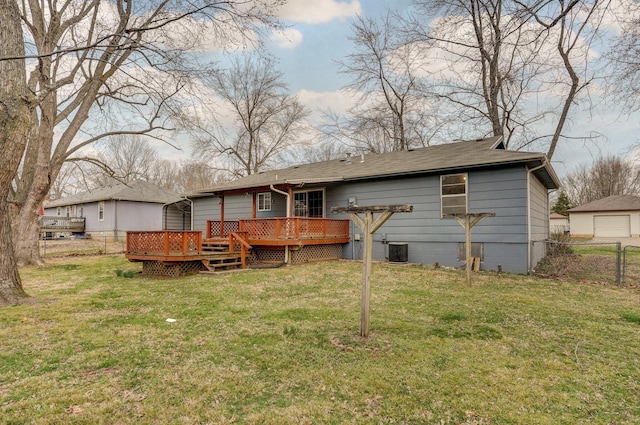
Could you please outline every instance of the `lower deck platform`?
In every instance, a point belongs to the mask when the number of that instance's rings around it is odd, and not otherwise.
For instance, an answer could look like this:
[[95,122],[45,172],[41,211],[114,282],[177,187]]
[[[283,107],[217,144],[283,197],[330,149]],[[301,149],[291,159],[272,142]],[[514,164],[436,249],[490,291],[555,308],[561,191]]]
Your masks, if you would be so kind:
[[210,272],[264,265],[285,264],[302,264],[306,262],[342,258],[343,244],[341,240],[322,244],[316,242],[306,245],[297,240],[295,245],[269,244],[265,241],[253,240],[254,245],[248,243],[246,235],[234,232],[229,239],[213,238],[202,241],[201,232],[185,231],[157,231],[155,232],[127,232],[127,244],[124,256],[131,262],[143,262],[143,274],[159,276],[178,277],[205,271]]

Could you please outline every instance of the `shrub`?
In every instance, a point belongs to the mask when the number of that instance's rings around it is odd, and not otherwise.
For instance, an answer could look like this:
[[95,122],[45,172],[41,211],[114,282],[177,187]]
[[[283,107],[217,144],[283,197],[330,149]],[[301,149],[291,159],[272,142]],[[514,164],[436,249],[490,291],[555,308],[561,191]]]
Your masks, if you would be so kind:
[[548,245],[548,255],[552,256],[573,254],[574,252],[570,243],[570,236],[567,234],[557,232],[559,233],[552,233],[549,240]]

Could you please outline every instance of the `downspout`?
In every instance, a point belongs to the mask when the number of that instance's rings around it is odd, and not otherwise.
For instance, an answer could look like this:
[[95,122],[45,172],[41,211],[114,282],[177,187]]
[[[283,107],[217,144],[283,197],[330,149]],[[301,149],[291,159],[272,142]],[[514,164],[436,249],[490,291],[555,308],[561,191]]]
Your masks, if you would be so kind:
[[114,242],[118,242],[119,241],[118,230],[118,199],[114,199],[115,220],[114,227],[115,225],[114,232]]
[[[290,217],[290,206],[291,200],[288,192],[283,191],[275,188],[273,184],[270,184],[270,189],[275,192],[285,196],[286,198],[286,218]],[[289,246],[285,244],[285,248],[284,263],[287,264],[289,263]]]
[[186,197],[184,198],[190,202],[190,229],[188,230],[193,231],[194,229],[194,201]]
[[542,164],[527,171],[527,274],[531,274],[532,270],[532,257],[533,253],[532,251],[531,216],[531,174],[536,171],[542,168],[546,167],[546,158],[542,160]]

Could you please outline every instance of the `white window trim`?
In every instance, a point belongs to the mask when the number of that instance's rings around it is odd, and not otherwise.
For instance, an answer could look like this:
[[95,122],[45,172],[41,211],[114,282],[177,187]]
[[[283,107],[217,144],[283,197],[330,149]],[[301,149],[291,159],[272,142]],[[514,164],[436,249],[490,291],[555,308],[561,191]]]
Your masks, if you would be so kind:
[[61,215],[61,209],[62,211],[61,207],[57,207],[56,211],[56,215],[60,217]]
[[[325,218],[326,212],[326,188],[322,187],[324,188],[316,188],[312,189],[302,190],[293,191],[293,195],[292,199],[294,203],[293,207],[292,214],[295,214],[295,194],[300,193],[305,193],[321,191],[322,193],[322,217],[320,218]],[[298,216],[301,217],[309,217],[307,216]]]
[[444,215],[444,204],[443,199],[446,198],[458,197],[462,195],[460,194],[448,195],[444,195],[442,192],[443,187],[443,181],[445,177],[461,175],[465,175],[465,191],[464,195],[465,199],[465,212],[468,212],[468,191],[469,187],[468,183],[469,183],[468,173],[451,173],[453,174],[441,175],[440,178],[440,197],[441,217],[445,216]]
[[[270,192],[261,192],[259,193],[258,194],[258,200],[257,198],[258,206],[258,211],[262,212],[271,211],[272,209],[272,193]],[[260,200],[261,196],[263,199],[263,201]]]
[[105,202],[103,201],[99,201],[98,204],[98,220],[100,221],[104,221],[105,211]]

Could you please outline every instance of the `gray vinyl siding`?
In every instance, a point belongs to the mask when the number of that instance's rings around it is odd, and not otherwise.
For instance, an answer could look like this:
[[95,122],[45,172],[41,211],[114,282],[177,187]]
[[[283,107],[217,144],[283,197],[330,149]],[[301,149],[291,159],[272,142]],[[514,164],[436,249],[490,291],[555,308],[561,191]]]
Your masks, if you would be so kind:
[[[93,202],[85,204],[78,204],[76,208],[77,215],[80,216],[80,210],[82,207],[82,214],[85,218],[85,232],[98,236],[113,235],[116,231],[121,232],[138,230],[142,231],[149,230],[162,230],[162,204],[156,203],[134,202],[128,201],[104,200],[104,219],[99,221],[98,202]],[[52,208],[52,215],[55,215],[55,208]]]
[[[199,198],[193,198],[193,222],[194,230],[205,231],[207,220],[220,220],[220,208],[219,197],[201,197]],[[234,220],[251,218],[253,209],[252,204],[252,196],[246,196],[244,193],[239,195],[229,195],[225,196],[225,220]],[[286,196],[272,192],[272,207],[271,211],[256,211],[257,218],[286,217]]]
[[275,192],[271,192],[272,204],[271,211],[257,211],[257,218],[263,218],[286,217],[286,197],[283,195]]
[[[286,197],[278,193],[271,191],[271,197],[272,203],[270,211],[260,211],[256,209],[256,214],[257,218],[269,218],[282,217],[286,216]],[[241,218],[251,218],[251,210],[248,215]],[[259,193],[265,193],[264,191]],[[251,202],[251,200],[248,201]]]
[[175,204],[171,204],[164,207],[163,225],[162,230],[191,230],[191,213],[187,210],[184,211]]
[[[412,213],[397,213],[374,234],[373,259],[381,260],[388,256],[388,242],[408,242],[409,262],[429,264],[437,263],[447,266],[460,266],[464,264],[457,261],[457,244],[466,240],[464,230],[455,219],[441,219],[440,190],[440,175],[433,176],[372,181],[334,186],[327,190],[327,204],[328,211],[335,206],[346,206],[349,196],[356,196],[358,206],[374,205],[411,204],[414,208]],[[482,265],[484,269],[496,269],[500,264],[505,271],[527,273],[527,173],[523,166],[506,169],[468,172],[468,212],[495,212],[497,217],[483,218],[472,230],[472,241],[484,243],[484,260]],[[352,242],[345,246],[343,253],[346,258],[360,258],[361,242],[353,241],[353,234],[361,231],[352,225]]]
[[[241,194],[239,195],[225,196],[224,201],[225,220],[236,220],[244,218],[251,218],[253,209],[252,203],[253,199],[252,195]],[[219,219],[219,210],[215,219]]]
[[532,243],[531,250],[531,267],[535,268],[537,264],[546,254],[546,244],[541,242],[549,238],[549,207],[547,190],[536,177],[532,175],[530,179],[530,201],[531,239]]
[[206,232],[206,221],[209,220],[219,219],[220,211],[219,197],[199,197],[192,199],[193,203],[192,207],[193,223],[193,229],[191,230]]
[[157,203],[135,202],[126,201],[113,201],[114,205],[117,202],[117,230],[122,231],[149,230],[160,230],[163,228],[162,221],[162,214],[163,204]]

